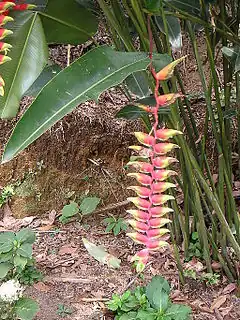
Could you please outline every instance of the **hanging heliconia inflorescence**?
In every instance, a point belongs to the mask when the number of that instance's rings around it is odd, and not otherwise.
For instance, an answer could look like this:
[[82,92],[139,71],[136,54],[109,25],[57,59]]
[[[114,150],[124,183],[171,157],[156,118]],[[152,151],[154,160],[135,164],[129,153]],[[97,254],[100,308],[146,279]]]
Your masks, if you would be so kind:
[[151,68],[152,73],[156,81],[155,94],[156,105],[154,107],[144,106],[140,107],[154,116],[154,124],[152,129],[152,133],[148,134],[141,132],[135,132],[135,136],[142,146],[130,146],[130,148],[138,152],[140,157],[146,161],[131,161],[127,164],[134,167],[139,172],[129,173],[128,176],[134,177],[141,186],[132,186],[128,188],[134,191],[138,197],[131,197],[127,199],[136,206],[136,209],[126,211],[133,217],[128,222],[136,232],[126,234],[136,242],[145,246],[145,248],[138,252],[131,260],[135,262],[137,272],[143,271],[149,258],[150,253],[168,245],[169,233],[170,231],[163,226],[172,221],[166,216],[174,210],[164,205],[167,201],[174,199],[174,197],[163,193],[170,188],[174,188],[175,184],[168,182],[163,182],[169,177],[177,174],[175,171],[166,169],[171,163],[178,162],[175,158],[166,156],[167,153],[178,147],[177,145],[166,141],[170,138],[183,133],[177,130],[162,128],[158,128],[158,112],[159,108],[168,106],[176,101],[181,95],[177,93],[163,95],[159,95],[159,81],[168,80],[173,74],[175,66],[184,59],[184,57],[174,61],[157,73]]
[[[16,3],[19,1],[15,0],[9,1],[3,0],[5,1],[0,1],[0,40],[5,39],[5,38],[13,33],[12,31],[4,28],[3,26],[8,22],[15,20],[10,16],[9,15],[11,11],[11,10],[22,11],[35,8],[36,6],[34,5],[22,3]],[[12,45],[6,42],[0,42],[0,52],[5,54],[0,54],[0,65],[8,61],[11,61],[11,58],[7,56],[8,53],[12,47]],[[0,78],[0,95],[4,97],[4,88],[5,84],[4,80],[1,75]]]

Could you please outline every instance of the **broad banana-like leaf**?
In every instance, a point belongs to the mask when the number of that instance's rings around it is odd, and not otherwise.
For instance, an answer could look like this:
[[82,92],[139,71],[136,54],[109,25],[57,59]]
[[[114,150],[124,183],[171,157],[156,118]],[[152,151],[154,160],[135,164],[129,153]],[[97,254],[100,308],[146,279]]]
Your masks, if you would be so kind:
[[98,25],[96,17],[88,10],[80,5],[74,0],[48,0],[47,6],[44,10],[40,12],[48,44],[49,43],[58,43],[73,44],[77,45],[86,41],[95,34]]
[[[150,62],[148,55],[146,53],[128,52],[118,52],[107,46],[104,46],[94,49],[88,52],[58,74],[45,86],[17,124],[6,147],[2,161],[6,162],[14,157],[40,136],[48,129],[65,115],[70,112],[79,104],[91,99],[98,100],[99,95],[105,90],[122,82],[126,77],[134,72],[146,69]],[[163,60],[168,57],[167,55],[160,55]]]
[[234,71],[237,72],[239,72],[240,70],[240,46],[235,46],[233,47],[224,47],[222,48],[222,52],[228,59],[234,67]]
[[36,7],[36,11],[43,11],[46,7],[49,0],[32,0],[30,1],[29,2],[29,3],[34,4]]
[[5,93],[4,97],[0,97],[0,118],[10,118],[15,116],[18,110],[20,100],[22,96],[37,78],[43,69],[47,62],[48,56],[48,49],[41,21],[37,13],[27,11],[29,12],[16,12],[13,16],[15,20],[8,24],[8,29],[12,30],[13,34],[6,38],[6,42],[11,44],[12,48],[9,54],[12,60],[1,66],[0,72],[6,84],[5,87]]
[[[169,40],[169,41],[171,45],[174,50],[178,50],[181,49],[182,45],[182,39],[181,28],[179,19],[173,16],[166,16],[166,21],[168,30]],[[160,16],[156,16],[155,19],[156,23],[158,27],[161,32],[165,33],[165,29],[162,17]]]
[[[129,90],[138,97],[140,98],[147,97],[149,94],[149,86],[147,72],[145,71],[139,71],[130,75],[125,81],[126,84]],[[153,54],[153,65],[156,70],[160,70],[169,64],[172,60],[170,56],[166,54]]]
[[36,97],[45,85],[63,69],[58,65],[56,64],[52,64],[54,65],[50,65],[46,66],[40,75],[32,85],[24,94],[24,95],[29,96]]
[[149,95],[149,91],[148,78],[146,72],[142,71],[134,73],[127,78],[126,81],[125,81],[128,88],[131,92],[140,98],[144,97]]

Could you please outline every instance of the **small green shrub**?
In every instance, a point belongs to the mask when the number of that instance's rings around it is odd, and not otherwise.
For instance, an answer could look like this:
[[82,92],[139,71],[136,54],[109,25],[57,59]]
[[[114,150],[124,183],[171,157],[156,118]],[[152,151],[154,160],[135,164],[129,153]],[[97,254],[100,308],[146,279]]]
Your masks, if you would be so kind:
[[0,209],[14,194],[14,190],[13,186],[9,185],[5,187],[4,187],[0,195]]
[[219,284],[219,282],[220,274],[214,273],[203,273],[201,276],[200,280],[204,282],[208,285],[215,285]]
[[28,285],[32,285],[36,282],[43,280],[43,275],[39,270],[38,271],[34,265],[35,261],[33,259],[32,264],[33,265],[27,265],[20,275],[19,276],[19,281],[21,284]]
[[[32,255],[32,247],[35,240],[35,235],[33,231],[29,229],[23,229],[16,233],[12,232],[8,232],[0,233],[0,280],[13,278],[22,279],[21,283],[24,283],[24,278],[26,281],[26,275],[31,282],[36,275],[36,270],[34,266],[34,261]],[[35,274],[30,275],[31,272]]]
[[216,273],[201,273],[201,274],[196,272],[195,270],[191,269],[187,269],[185,270],[184,271],[184,276],[190,278],[206,283],[208,285],[217,285],[219,282],[220,274]]
[[188,261],[189,261],[194,257],[198,258],[202,258],[203,256],[202,250],[201,249],[201,245],[199,239],[198,233],[197,232],[193,232],[191,235],[190,243],[189,246],[187,256],[185,260]]
[[74,311],[70,308],[62,304],[59,304],[58,307],[57,314],[61,317],[63,318],[67,316],[72,314],[73,312]]
[[113,232],[114,236],[116,236],[122,232],[120,231],[125,231],[127,229],[127,225],[124,219],[122,218],[116,218],[112,216],[104,219],[104,223],[106,226],[106,233]]
[[32,299],[23,296],[24,287],[22,287],[18,280],[12,279],[4,282],[0,285],[0,319],[3,320],[32,320],[35,316],[39,309],[38,303]]
[[154,276],[151,281],[146,287],[138,287],[133,291],[128,290],[122,296],[114,294],[111,300],[107,303],[108,309],[114,312],[115,316],[115,320],[186,320],[190,319],[191,309],[190,307],[184,305],[176,304],[172,303],[170,299],[170,287],[167,281],[163,277],[159,276]]
[[101,200],[100,198],[96,197],[88,197],[84,198],[80,205],[76,202],[73,201],[69,204],[64,206],[62,210],[61,215],[58,220],[64,224],[69,222],[71,218],[77,215],[79,215],[80,219],[84,218],[82,217],[89,214],[93,212],[96,208]]

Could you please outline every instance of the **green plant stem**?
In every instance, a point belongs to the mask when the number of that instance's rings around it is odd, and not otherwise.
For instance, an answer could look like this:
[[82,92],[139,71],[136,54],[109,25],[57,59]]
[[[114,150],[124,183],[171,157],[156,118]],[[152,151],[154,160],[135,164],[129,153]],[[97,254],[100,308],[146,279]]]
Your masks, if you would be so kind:
[[[195,172],[197,176],[197,178],[207,197],[212,205],[213,209],[214,209],[217,216],[229,240],[232,245],[232,246],[235,251],[236,255],[240,260],[240,247],[233,234],[219,205],[219,203],[217,199],[210,189],[208,185],[202,176],[201,172],[197,166],[195,166]],[[191,156],[191,160],[195,163],[195,159]]]
[[[148,51],[149,46],[146,42],[146,38],[142,31],[141,27],[140,27],[138,19],[136,18],[135,17],[131,9],[128,4],[127,0],[122,0],[124,7],[125,8],[127,12],[129,17],[131,18],[132,22],[133,23],[140,38],[142,46],[144,50],[144,51]],[[116,1],[117,2],[116,0],[112,0],[112,1]]]
[[174,257],[175,257],[178,270],[179,276],[180,281],[183,286],[185,284],[185,280],[183,266],[180,257],[178,248],[176,243],[175,240],[173,232],[171,226],[170,227],[171,240],[173,245],[173,249]]
[[133,11],[134,11],[137,18],[143,34],[148,42],[149,42],[148,38],[147,21],[145,18],[143,11],[141,7],[141,1],[131,0],[131,3]]
[[110,27],[115,29],[118,35],[122,41],[128,51],[135,51],[135,50],[134,46],[129,38],[129,35],[125,34],[123,29],[119,23],[116,19],[106,3],[105,0],[97,0],[99,5],[108,21],[110,25]]
[[215,30],[221,34],[225,34],[227,39],[230,41],[234,42],[232,43],[240,44],[240,40],[237,35],[233,33],[231,29],[230,32],[225,32],[220,28],[205,21],[199,17],[195,16],[197,15],[192,15],[178,8],[173,5],[168,1],[169,2],[165,2],[166,5],[175,10],[176,10],[176,12],[170,11],[169,12],[165,10],[165,14],[168,15],[173,15],[181,19],[191,22],[199,24],[207,28],[209,29],[207,30]]
[[[239,177],[240,175],[240,74],[238,71],[236,74],[236,106],[237,118],[238,136],[238,163]],[[240,8],[240,5],[239,6]]]
[[208,237],[212,247],[213,248],[214,256],[217,256],[218,259],[229,280],[232,282],[234,282],[234,277],[232,273],[228,267],[225,260],[219,251],[217,247],[213,238],[210,233],[208,233]]

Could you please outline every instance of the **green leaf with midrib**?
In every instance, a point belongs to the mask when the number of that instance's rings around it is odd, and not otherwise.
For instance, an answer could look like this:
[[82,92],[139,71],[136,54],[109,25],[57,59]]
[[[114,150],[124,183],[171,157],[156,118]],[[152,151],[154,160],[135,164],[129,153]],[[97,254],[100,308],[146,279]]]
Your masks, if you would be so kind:
[[40,136],[55,123],[68,113],[72,111],[77,105],[88,100],[97,100],[100,94],[107,89],[120,83],[130,74],[136,71],[146,69],[150,61],[146,53],[138,53],[134,52],[130,53],[122,52],[118,52],[109,47],[104,46],[92,50],[78,59],[72,64],[57,75],[45,86],[17,124],[8,143],[3,156],[3,162],[7,162]]
[[12,59],[13,60],[1,66],[1,74],[6,84],[4,97],[0,97],[0,114],[1,118],[8,118],[13,117],[16,115],[19,105],[21,97],[37,78],[43,69],[47,62],[48,54],[48,49],[40,18],[39,18],[37,13],[29,12],[19,12],[14,15],[15,21],[8,25],[9,29],[13,30],[13,35],[6,38],[6,41],[13,46],[9,54]]
[[96,17],[88,10],[80,5],[74,0],[49,0],[47,5],[44,11],[40,12],[46,36],[48,43],[53,43],[78,44],[83,43],[95,34],[98,24]]

